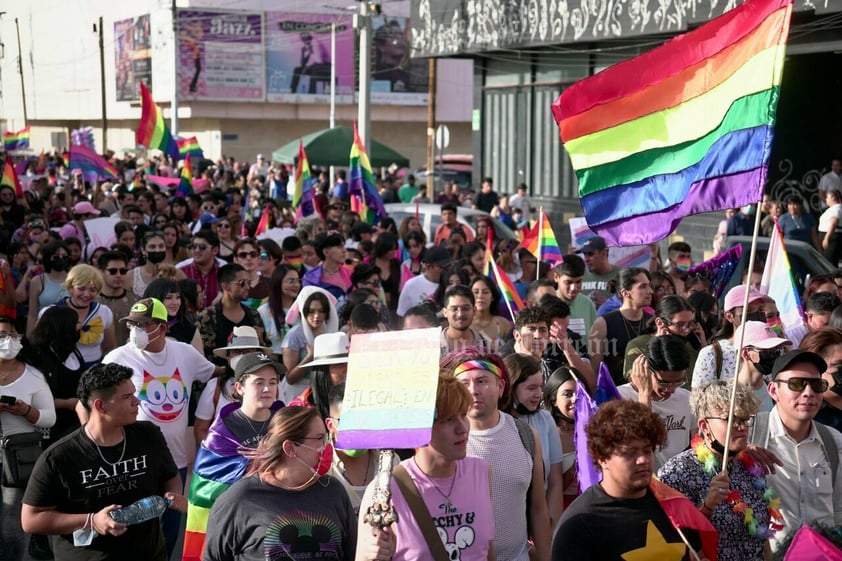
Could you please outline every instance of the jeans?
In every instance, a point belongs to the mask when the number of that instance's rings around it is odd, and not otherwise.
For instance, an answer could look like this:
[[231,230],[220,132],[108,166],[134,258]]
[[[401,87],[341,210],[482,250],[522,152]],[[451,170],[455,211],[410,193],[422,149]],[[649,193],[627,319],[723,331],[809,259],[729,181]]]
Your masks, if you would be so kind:
[[[178,541],[182,518],[182,513],[172,509],[167,509],[161,517],[161,524],[166,546],[168,559],[172,559],[172,554]],[[184,483],[186,479],[187,467],[178,470],[182,483],[181,493],[183,494],[184,490]],[[5,559],[1,555],[0,559]]]
[[2,506],[0,506],[0,560],[7,561],[19,561],[23,559],[26,541],[26,537],[21,526],[21,508],[24,489],[20,488],[11,488],[2,486]]

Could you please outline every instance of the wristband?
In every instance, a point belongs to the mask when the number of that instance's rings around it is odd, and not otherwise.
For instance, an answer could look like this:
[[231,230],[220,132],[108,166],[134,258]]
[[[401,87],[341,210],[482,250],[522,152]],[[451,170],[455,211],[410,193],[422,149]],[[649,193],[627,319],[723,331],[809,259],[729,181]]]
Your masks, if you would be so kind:
[[32,408],[32,406],[30,405],[28,405],[28,409],[24,415],[22,416],[27,417],[30,412],[31,412]]

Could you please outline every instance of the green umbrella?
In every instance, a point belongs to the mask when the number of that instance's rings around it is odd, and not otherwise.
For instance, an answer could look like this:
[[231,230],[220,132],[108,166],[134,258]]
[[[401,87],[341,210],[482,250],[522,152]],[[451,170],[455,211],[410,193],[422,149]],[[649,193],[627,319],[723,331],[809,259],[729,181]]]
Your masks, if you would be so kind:
[[[332,129],[329,128],[306,135],[301,138],[310,164],[325,166],[348,166],[350,158],[350,152],[354,140],[353,129],[343,126],[339,126]],[[369,157],[372,167],[388,167],[394,163],[400,167],[409,167],[409,159],[383,144],[371,138]],[[272,160],[279,163],[294,164],[298,156],[299,138],[279,148],[272,153]]]

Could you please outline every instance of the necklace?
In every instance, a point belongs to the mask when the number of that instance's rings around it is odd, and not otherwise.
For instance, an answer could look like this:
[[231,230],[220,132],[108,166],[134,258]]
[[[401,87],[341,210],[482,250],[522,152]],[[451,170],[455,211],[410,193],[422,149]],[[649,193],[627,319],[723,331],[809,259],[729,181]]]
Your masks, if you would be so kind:
[[123,442],[121,454],[119,458],[116,462],[111,462],[105,459],[101,449],[94,438],[91,434],[87,425],[85,425],[85,431],[87,435],[91,440],[93,444],[97,450],[99,455],[103,462],[109,465],[114,466],[119,464],[122,462],[126,449],[126,445],[127,437],[124,430],[122,430],[123,436]]
[[622,311],[620,311],[620,315],[623,320],[625,330],[629,341],[639,336],[643,323],[645,319],[645,316],[640,319],[635,321],[629,320],[622,314]]
[[[742,519],[750,536],[759,539],[769,539],[778,531],[783,528],[783,519],[780,509],[780,497],[773,498],[775,491],[766,484],[764,468],[744,450],[736,455],[736,459],[754,478],[753,487],[763,492],[763,500],[767,503],[768,517],[768,523],[762,523],[755,518],[753,510],[743,501],[739,490],[733,489],[729,491],[726,500],[737,517]],[[712,478],[720,470],[720,460],[705,444],[703,439],[698,434],[690,444],[705,473]]]
[[425,476],[439,493],[445,500],[445,503],[439,507],[447,513],[452,512],[452,503],[450,499],[454,486],[456,477],[458,472],[458,462],[453,474],[448,492],[445,494],[436,484],[431,477],[424,472],[413,458],[413,461],[418,468]]
[[68,297],[68,301],[72,307],[78,310],[88,309],[90,306],[90,304],[81,306],[76,305],[73,301],[71,297]]
[[245,419],[247,423],[252,430],[255,436],[259,440],[264,433],[265,435],[265,428],[267,424],[271,418],[271,416],[260,425],[260,430],[256,429],[250,418],[240,409],[237,410],[243,419]]

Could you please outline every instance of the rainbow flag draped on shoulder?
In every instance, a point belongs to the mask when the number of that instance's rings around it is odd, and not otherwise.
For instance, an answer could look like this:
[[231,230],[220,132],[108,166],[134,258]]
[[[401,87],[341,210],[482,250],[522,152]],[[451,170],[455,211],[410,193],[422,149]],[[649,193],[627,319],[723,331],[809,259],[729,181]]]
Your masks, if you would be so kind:
[[140,87],[142,102],[142,110],[141,119],[136,134],[136,143],[147,148],[160,150],[175,160],[179,160],[179,149],[174,138],[164,120],[162,111],[155,103],[150,92],[141,81]]
[[653,242],[668,236],[686,215],[744,206],[761,200],[767,172],[793,0],[748,0],[735,9],[644,54],[611,67],[566,89],[551,107],[579,181],[579,193],[589,226],[610,245],[626,246]]
[[370,224],[374,224],[378,218],[383,218],[388,215],[376,187],[376,183],[367,153],[359,136],[356,123],[354,127],[354,143],[351,148],[348,181],[352,209],[358,212],[363,222]]
[[3,139],[4,147],[6,151],[17,150],[29,148],[30,144],[30,127],[26,126],[24,129],[14,132],[4,132]]
[[[240,403],[233,403],[223,407],[200,446],[195,461],[188,496],[187,523],[182,557],[183,561],[201,561],[205,541],[208,517],[212,506],[216,499],[234,483],[243,477],[247,470],[249,460],[239,454],[240,443],[224,424],[223,419],[240,407]],[[273,412],[283,407],[283,402],[275,402],[272,407]]]

